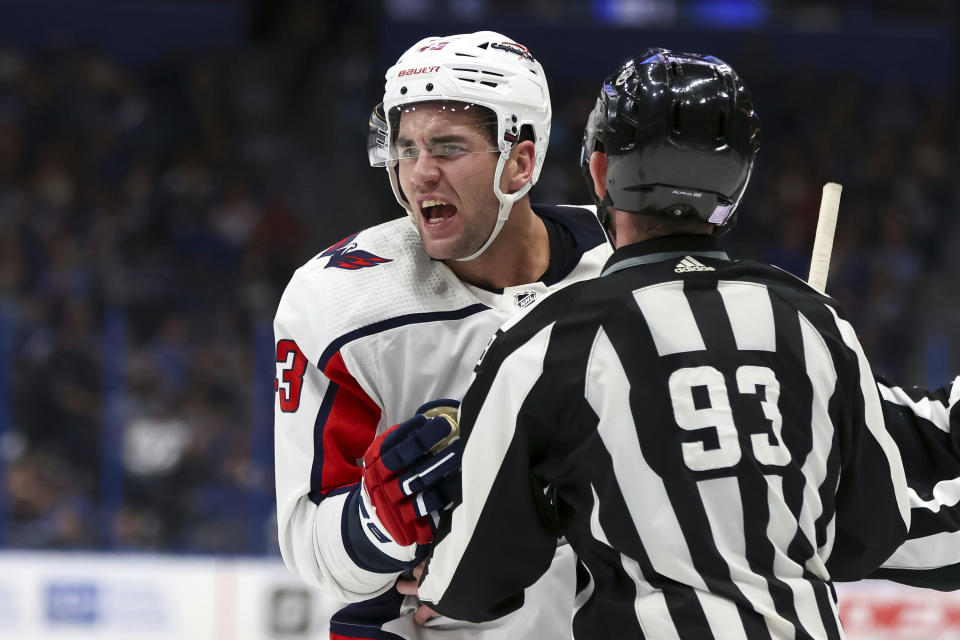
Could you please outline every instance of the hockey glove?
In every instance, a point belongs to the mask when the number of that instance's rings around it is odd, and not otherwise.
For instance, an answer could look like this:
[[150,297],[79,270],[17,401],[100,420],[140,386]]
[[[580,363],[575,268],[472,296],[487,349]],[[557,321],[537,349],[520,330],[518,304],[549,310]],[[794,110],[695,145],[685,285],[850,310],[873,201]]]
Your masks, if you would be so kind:
[[[424,545],[433,540],[433,529],[428,514],[448,506],[452,501],[442,480],[459,472],[463,444],[455,436],[456,420],[437,411],[437,402],[422,406],[414,418],[393,427],[375,439],[365,454],[361,492],[363,509],[367,511],[368,526],[382,528],[380,532],[402,546],[413,544]],[[452,401],[445,401],[445,407]]]

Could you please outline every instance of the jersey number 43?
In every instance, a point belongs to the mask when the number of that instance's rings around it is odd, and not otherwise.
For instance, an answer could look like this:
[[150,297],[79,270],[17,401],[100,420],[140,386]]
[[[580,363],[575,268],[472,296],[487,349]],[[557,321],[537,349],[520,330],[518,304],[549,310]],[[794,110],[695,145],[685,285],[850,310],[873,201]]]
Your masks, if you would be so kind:
[[293,340],[284,339],[277,342],[277,352],[276,356],[277,374],[274,383],[274,389],[278,392],[280,408],[284,412],[296,412],[299,407],[303,380],[307,365],[307,359]]

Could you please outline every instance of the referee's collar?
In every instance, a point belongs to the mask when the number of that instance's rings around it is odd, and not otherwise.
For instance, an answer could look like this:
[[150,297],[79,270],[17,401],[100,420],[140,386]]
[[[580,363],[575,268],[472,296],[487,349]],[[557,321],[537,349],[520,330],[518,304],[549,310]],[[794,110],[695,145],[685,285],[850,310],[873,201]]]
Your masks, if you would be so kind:
[[682,258],[689,255],[726,260],[730,260],[714,236],[702,234],[685,234],[656,237],[617,248],[609,258],[602,271],[601,277],[626,268],[638,265]]

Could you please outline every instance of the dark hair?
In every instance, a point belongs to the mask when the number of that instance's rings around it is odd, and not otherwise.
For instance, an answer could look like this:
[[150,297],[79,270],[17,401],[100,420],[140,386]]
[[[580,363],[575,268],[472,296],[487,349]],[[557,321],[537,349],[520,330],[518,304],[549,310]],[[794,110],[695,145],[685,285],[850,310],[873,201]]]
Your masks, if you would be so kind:
[[713,230],[713,225],[698,219],[692,218],[672,219],[660,216],[630,215],[627,223],[636,231],[654,235],[710,234]]

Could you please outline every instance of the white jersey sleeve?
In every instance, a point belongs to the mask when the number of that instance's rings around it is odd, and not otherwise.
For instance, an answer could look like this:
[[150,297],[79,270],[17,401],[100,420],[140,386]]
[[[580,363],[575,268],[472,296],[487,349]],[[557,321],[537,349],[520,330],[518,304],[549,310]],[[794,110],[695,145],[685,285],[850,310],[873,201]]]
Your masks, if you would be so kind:
[[318,353],[324,343],[322,324],[312,323],[320,293],[306,273],[297,272],[284,294],[275,321],[277,372],[275,408],[275,459],[280,550],[287,566],[307,582],[326,587],[337,597],[346,601],[365,599],[389,589],[396,575],[363,569],[352,557],[342,534],[343,514],[351,489],[359,482],[361,470],[357,462],[375,435],[382,414],[378,401],[360,384],[339,353],[321,368]]

